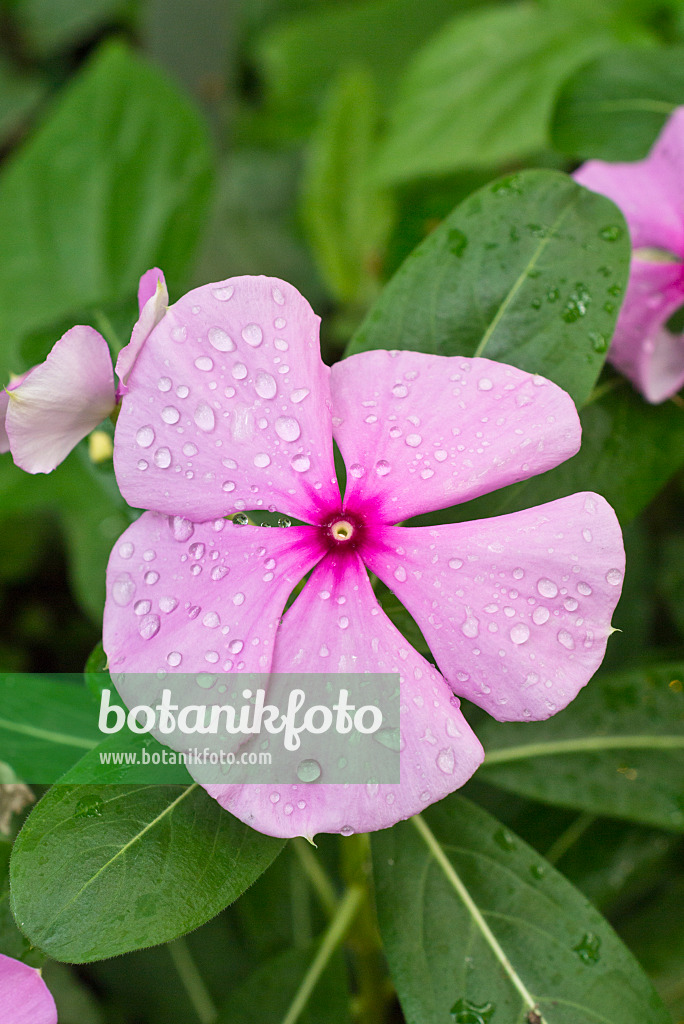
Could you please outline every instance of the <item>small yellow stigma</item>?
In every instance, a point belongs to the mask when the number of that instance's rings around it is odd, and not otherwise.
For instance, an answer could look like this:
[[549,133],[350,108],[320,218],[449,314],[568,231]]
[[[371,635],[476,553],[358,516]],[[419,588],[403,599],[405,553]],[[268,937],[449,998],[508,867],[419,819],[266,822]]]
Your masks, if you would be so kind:
[[354,532],[354,527],[348,520],[341,520],[331,525],[331,533],[335,540],[342,541],[348,541],[352,536]]
[[104,462],[112,458],[113,452],[113,445],[111,436],[107,432],[100,430],[95,430],[89,435],[88,442],[88,450],[91,461],[96,464]]

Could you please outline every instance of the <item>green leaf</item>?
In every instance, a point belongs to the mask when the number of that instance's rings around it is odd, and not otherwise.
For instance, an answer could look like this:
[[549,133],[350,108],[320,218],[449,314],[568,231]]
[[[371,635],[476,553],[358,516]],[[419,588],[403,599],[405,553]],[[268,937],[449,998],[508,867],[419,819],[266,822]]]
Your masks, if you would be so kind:
[[70,784],[68,774],[63,784],[52,788],[29,816],[15,844],[10,867],[12,909],[19,926],[32,943],[55,959],[79,963],[100,959],[168,941],[198,927],[233,901],[265,870],[282,848],[284,841],[261,835],[227,813],[198,786],[103,785],[86,787]]
[[681,919],[681,910],[684,900],[684,878],[680,877],[654,900],[639,906],[623,925],[621,930],[625,939],[635,951],[648,971],[660,995],[675,1021],[680,1021],[684,1015],[684,991],[682,965],[684,961],[684,932]]
[[581,18],[557,4],[551,7],[520,2],[457,15],[414,56],[401,83],[388,134],[378,159],[377,172],[382,181],[394,183],[425,175],[443,174],[454,169],[500,163],[534,153],[547,145],[549,121],[559,86],[574,69],[617,42],[614,27],[599,13]]
[[684,664],[676,663],[627,671],[608,676],[596,675],[566,710],[542,723],[499,723],[489,719],[479,724],[477,731],[487,753],[480,773],[483,780],[524,796],[554,804],[684,832]]
[[13,13],[19,30],[27,46],[36,54],[44,56],[79,42],[103,27],[123,18],[126,13],[130,14],[136,0],[90,0],[86,5],[80,0],[14,0]]
[[456,1022],[519,1024],[533,1020],[549,1024],[643,1024],[669,1024],[667,1014],[643,972],[609,926],[588,901],[534,851],[486,813],[460,796],[453,796],[429,809],[424,816],[372,835],[373,860],[379,921],[387,957],[407,1021],[440,1024],[450,1019]]
[[579,405],[586,400],[599,373],[616,320],[629,266],[629,236],[621,214],[608,199],[583,189],[558,171],[525,171],[499,180],[468,197],[409,257],[388,284],[351,341],[346,354],[378,348],[415,350],[443,355],[485,356],[546,376],[569,392]]
[[621,48],[602,55],[577,71],[566,81],[557,100],[552,123],[552,142],[560,151],[582,159],[597,158],[609,161],[631,161],[645,157],[670,113],[684,102],[684,46],[653,49]]
[[24,73],[19,74],[0,56],[0,141],[4,142],[21,127],[23,123],[34,111],[46,92],[46,83],[38,77]]
[[[215,1024],[282,1024],[302,983],[310,970],[318,945],[311,943],[304,948],[288,950],[268,960],[249,976],[245,982],[234,990],[220,1010]],[[350,999],[346,967],[341,953],[337,952],[331,958],[311,994],[309,1004],[297,1018],[298,1024],[318,1024],[324,1020],[340,1024],[348,1024],[352,1020],[349,1008]]]
[[18,777],[30,783],[47,783],[62,775],[95,746],[101,737],[97,723],[97,707],[90,691],[83,686],[56,676],[42,675],[2,675],[0,679],[0,746],[3,761],[10,765]]
[[0,265],[0,333],[3,339],[2,373],[18,372],[16,343],[26,334],[81,309],[114,302],[135,293],[140,274],[155,264],[163,266],[173,292],[192,256],[203,221],[210,186],[211,164],[206,129],[198,115],[158,71],[117,42],[102,47],[60,98],[50,116],[4,168],[0,181],[0,234],[6,252],[12,254]]
[[326,10],[319,9],[277,25],[258,39],[255,48],[255,58],[264,77],[267,102],[282,130],[284,125],[289,134],[306,132],[315,122],[320,105],[321,95],[339,70],[360,64],[373,67],[382,98],[385,102],[393,97],[396,81],[411,53],[453,13],[453,0],[424,0],[418,7],[413,0],[372,0],[372,2],[336,3]]
[[335,297],[343,302],[364,302],[374,288],[393,219],[393,209],[388,195],[377,187],[369,173],[378,119],[373,78],[366,70],[352,69],[340,75],[333,88],[311,143],[308,164],[303,183],[302,213],[309,240],[323,276]]

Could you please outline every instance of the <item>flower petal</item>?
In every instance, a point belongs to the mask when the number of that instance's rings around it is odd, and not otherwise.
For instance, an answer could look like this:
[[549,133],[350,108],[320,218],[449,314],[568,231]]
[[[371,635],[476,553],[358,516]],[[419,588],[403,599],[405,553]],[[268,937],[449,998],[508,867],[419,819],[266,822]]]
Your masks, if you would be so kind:
[[621,372],[627,376],[650,402],[659,403],[675,394],[684,384],[684,336],[671,334],[664,326],[668,319],[684,302],[684,267],[680,264],[650,262],[633,256],[629,283],[608,358]]
[[2,998],[2,1024],[57,1024],[57,1012],[54,1000],[38,970],[0,953],[0,994]]
[[163,272],[157,268],[152,268],[141,277],[138,292],[139,318],[133,329],[130,342],[120,351],[116,365],[116,372],[121,382],[125,384],[142,347],[152,331],[165,315],[169,304],[169,297]]
[[205,520],[231,512],[272,506],[307,521],[315,521],[320,511],[340,503],[333,463],[330,423],[329,369],[320,360],[317,317],[297,290],[284,282],[266,277],[241,277],[195,289],[173,305],[149,337],[130,376],[117,427],[114,463],[120,488],[131,505]]
[[684,165],[684,107],[680,107],[670,117],[648,156],[644,160],[628,163],[609,163],[597,160],[588,161],[572,175],[578,183],[613,200],[627,218],[634,248],[659,247],[684,257],[684,220],[681,214],[684,192],[682,169]]
[[445,357],[409,352],[374,351],[355,355],[332,366],[333,430],[347,468],[346,508],[369,507],[374,521],[395,522],[421,513],[456,504],[552,468],[579,450],[581,430],[577,413],[570,397],[553,383],[510,366],[481,358]]
[[9,437],[8,437],[5,424],[7,411],[9,402],[9,395],[5,389],[0,392],[0,454],[8,452],[10,449]]
[[113,411],[115,400],[115,389],[111,359],[106,340],[97,332],[88,326],[75,326],[56,343],[45,361],[32,369],[20,384],[8,389],[9,403],[6,419],[6,427],[14,462],[29,473],[50,472],[63,461],[76,444]]
[[293,527],[285,529],[239,526],[223,519],[197,525],[178,517],[171,518],[155,513],[145,513],[122,535],[111,554],[107,574],[107,597],[102,638],[112,672],[155,673],[159,670],[185,672],[266,672],[270,671],[275,633],[286,601],[291,591],[322,555],[314,527]]
[[611,507],[598,495],[583,492],[535,508],[496,518],[436,527],[385,529],[383,543],[363,554],[370,569],[391,587],[419,625],[442,672],[457,693],[475,702],[499,720],[545,719],[568,704],[593,675],[603,659],[612,615],[620,595],[624,566],[624,553],[620,529]]
[[355,785],[304,783],[300,785],[212,785],[205,787],[223,806],[251,826],[267,834],[286,837],[304,835],[310,838],[319,832],[364,832],[385,828],[416,813],[464,784],[483,760],[483,749],[464,719],[444,679],[407,642],[381,610],[372,591],[365,568],[356,555],[336,561],[332,555],[320,563],[284,619],[277,638],[273,672],[291,672],[294,665],[307,672],[399,672],[401,689],[401,784]]

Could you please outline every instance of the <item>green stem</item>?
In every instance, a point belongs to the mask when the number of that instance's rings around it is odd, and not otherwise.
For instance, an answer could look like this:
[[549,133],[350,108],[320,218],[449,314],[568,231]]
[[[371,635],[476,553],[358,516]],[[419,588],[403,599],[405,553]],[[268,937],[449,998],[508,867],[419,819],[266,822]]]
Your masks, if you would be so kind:
[[364,890],[359,886],[354,885],[347,890],[323,938],[320,946],[281,1024],[295,1024],[304,1010],[313,991],[330,959],[347,932],[352,923],[364,896]]
[[169,953],[190,1001],[201,1024],[211,1024],[217,1018],[217,1010],[195,963],[186,939],[182,937],[166,945]]
[[338,903],[334,885],[322,866],[319,858],[315,855],[309,842],[301,837],[293,839],[292,846],[327,916],[331,919],[336,912]]
[[586,812],[581,814],[571,822],[569,826],[558,836],[549,849],[545,856],[546,860],[554,866],[565,854],[581,837],[596,819],[596,815]]
[[565,740],[544,741],[490,751],[486,754],[483,766],[488,767],[508,762],[530,758],[586,752],[600,752],[624,749],[667,750],[684,748],[684,735],[624,735],[616,736],[578,737]]

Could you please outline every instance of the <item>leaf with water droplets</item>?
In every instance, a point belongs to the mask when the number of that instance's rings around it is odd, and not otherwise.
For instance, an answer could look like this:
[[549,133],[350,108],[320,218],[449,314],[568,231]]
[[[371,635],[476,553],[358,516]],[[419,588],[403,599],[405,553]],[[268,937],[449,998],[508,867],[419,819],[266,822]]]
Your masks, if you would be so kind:
[[668,1017],[654,989],[634,959],[602,917],[550,864],[540,865],[540,856],[483,810],[456,794],[429,808],[423,815],[371,836],[379,922],[389,965],[407,1021],[435,1024],[481,1024],[534,1021],[549,1024],[668,1024]]
[[[262,873],[280,851],[284,841],[258,834],[226,812],[197,785],[181,786],[131,784],[84,786],[72,783],[82,769],[78,765],[42,799],[27,820],[14,848],[11,864],[12,910],[21,928],[33,944],[57,959],[80,963],[97,960],[168,941],[203,924],[239,896]],[[99,758],[96,751],[79,763]]]
[[[627,279],[630,253],[629,238],[622,216],[610,200],[584,190],[556,171],[524,171],[487,186],[469,197],[412,253],[386,287],[349,344],[347,354],[379,348],[415,350],[442,355],[482,355],[549,378],[569,392],[579,405],[587,399],[602,367],[607,347],[596,338],[611,338],[619,310],[619,297],[606,308],[605,293],[616,285],[623,291]],[[467,238],[467,248],[460,242],[458,256],[454,252],[454,231]],[[618,235],[609,239],[600,233],[608,224],[617,228]],[[479,385],[486,390],[486,378]]]

